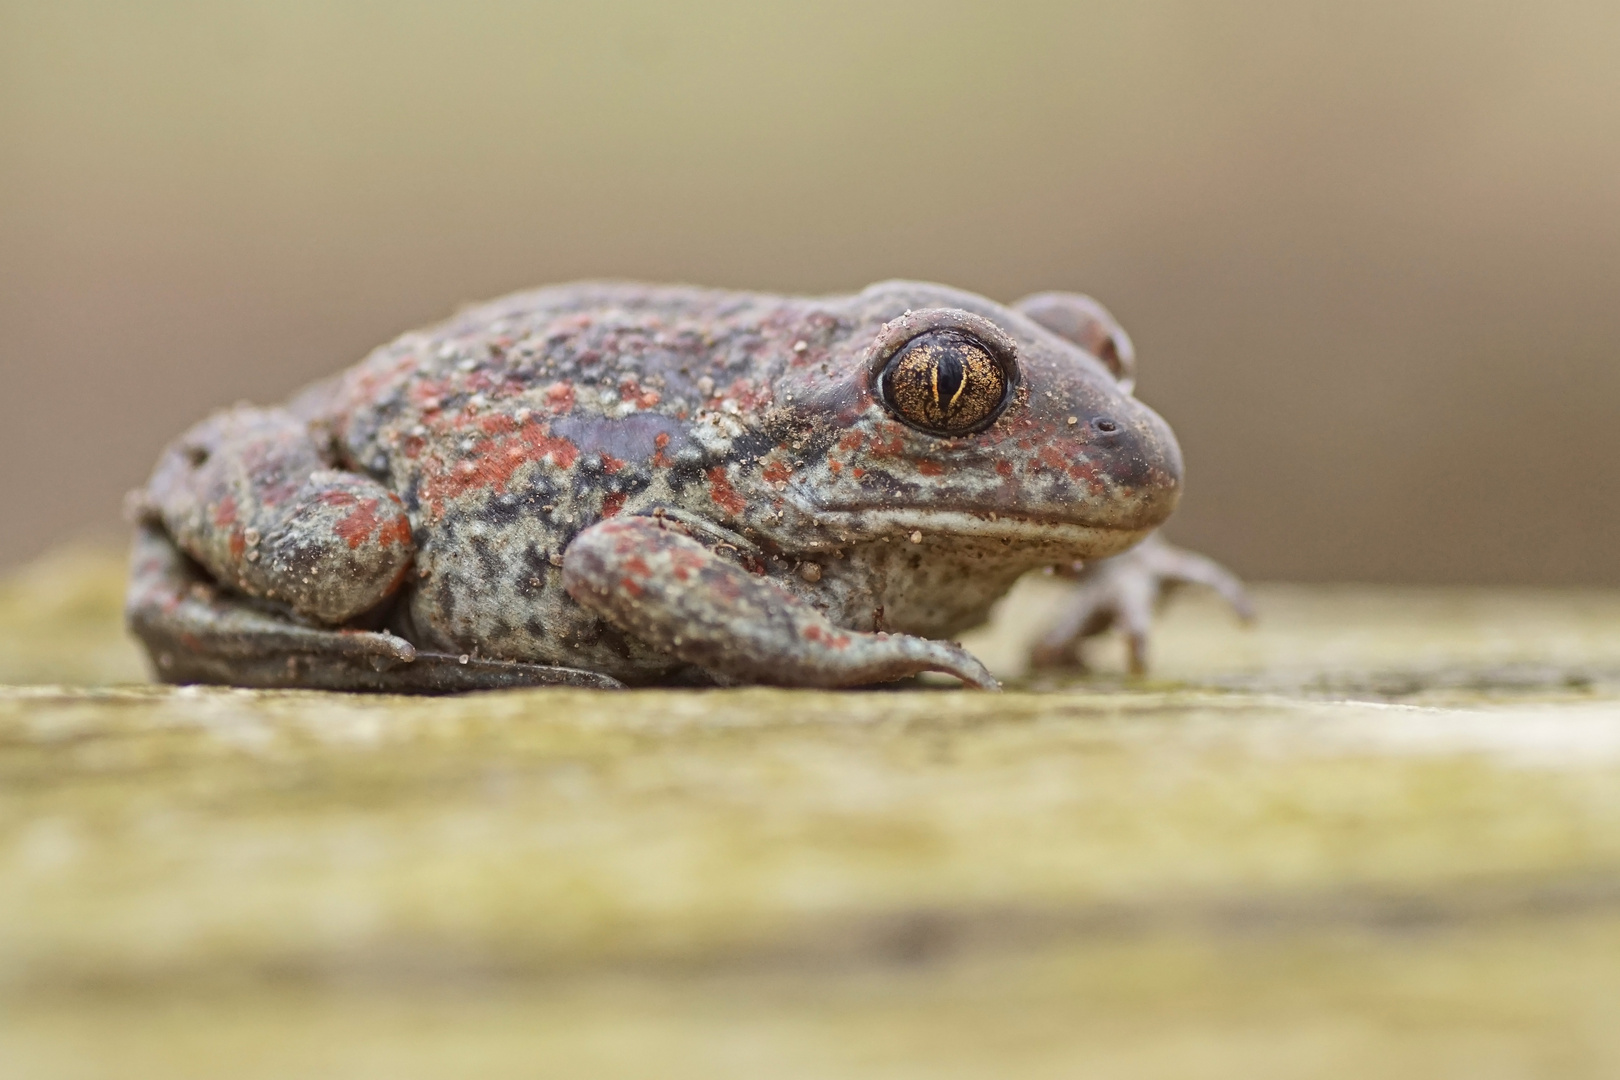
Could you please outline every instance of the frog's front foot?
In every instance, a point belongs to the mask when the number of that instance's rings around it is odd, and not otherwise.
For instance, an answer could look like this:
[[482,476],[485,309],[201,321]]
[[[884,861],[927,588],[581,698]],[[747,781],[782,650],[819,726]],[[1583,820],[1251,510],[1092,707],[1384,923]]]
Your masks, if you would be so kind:
[[864,633],[838,627],[811,605],[768,579],[717,553],[665,518],[634,517],[604,521],[580,533],[564,552],[563,584],[575,600],[647,644],[731,681],[803,687],[850,687],[890,681],[926,671],[945,672],[976,688],[994,690],[1000,685],[978,660],[958,645],[902,634]]
[[1148,637],[1156,604],[1176,586],[1186,583],[1205,585],[1219,593],[1245,623],[1254,620],[1254,608],[1239,578],[1211,559],[1171,545],[1156,533],[1135,548],[1118,556],[1088,564],[1076,574],[1077,588],[1062,616],[1032,649],[1031,660],[1035,667],[1052,667],[1077,663],[1084,666],[1078,650],[1083,641],[1118,625],[1127,639],[1131,673],[1140,675],[1146,670]]

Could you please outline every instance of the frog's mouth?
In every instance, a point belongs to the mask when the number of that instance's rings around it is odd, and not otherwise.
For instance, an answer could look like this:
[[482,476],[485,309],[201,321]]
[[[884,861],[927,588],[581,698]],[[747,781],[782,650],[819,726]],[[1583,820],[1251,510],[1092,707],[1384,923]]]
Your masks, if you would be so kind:
[[901,506],[881,507],[843,505],[818,507],[815,514],[822,523],[848,538],[875,539],[893,537],[918,543],[945,538],[969,538],[1060,553],[1078,559],[1104,558],[1124,551],[1148,536],[1160,523],[1112,522],[1088,521],[1071,516],[1010,514],[998,510],[967,508],[947,510]]

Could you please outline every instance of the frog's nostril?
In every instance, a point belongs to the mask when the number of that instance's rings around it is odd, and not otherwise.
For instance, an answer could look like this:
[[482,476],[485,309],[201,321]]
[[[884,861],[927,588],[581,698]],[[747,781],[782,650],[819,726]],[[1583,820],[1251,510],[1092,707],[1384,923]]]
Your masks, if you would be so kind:
[[1093,418],[1092,423],[1093,427],[1099,432],[1103,434],[1112,434],[1117,433],[1120,429],[1119,423],[1108,416]]

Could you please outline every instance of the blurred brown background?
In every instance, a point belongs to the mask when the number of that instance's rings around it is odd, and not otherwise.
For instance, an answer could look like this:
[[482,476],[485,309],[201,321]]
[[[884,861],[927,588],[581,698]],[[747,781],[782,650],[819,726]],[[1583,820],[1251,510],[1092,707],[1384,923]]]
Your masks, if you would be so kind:
[[84,532],[118,535],[120,493],[139,482],[162,443],[215,406],[243,398],[271,400],[464,301],[579,276],[643,277],[775,290],[842,291],[891,275],[937,279],[1006,299],[1049,287],[1092,291],[1112,307],[1138,341],[1143,395],[1175,424],[1190,462],[1189,494],[1170,534],[1260,578],[1620,584],[1620,417],[1620,5],[1609,3],[1088,3],[568,4],[468,2],[0,3],[0,565]]

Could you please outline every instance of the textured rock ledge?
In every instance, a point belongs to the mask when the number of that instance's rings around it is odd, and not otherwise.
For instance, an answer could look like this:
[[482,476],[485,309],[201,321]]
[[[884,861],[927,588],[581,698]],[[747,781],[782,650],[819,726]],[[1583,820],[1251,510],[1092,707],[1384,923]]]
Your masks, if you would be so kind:
[[[1610,594],[1262,588],[1260,628],[1242,632],[1194,597],[1172,609],[1159,640],[1157,681],[1040,679],[999,697],[920,687],[883,693],[540,691],[428,700],[127,686],[142,670],[117,630],[117,564],[87,552],[35,566],[0,591],[0,760],[0,1056],[30,1076],[826,1075],[1051,1076],[1614,1075],[1620,1056],[1620,597]],[[1006,674],[1053,592],[1037,580],[975,647]]]

